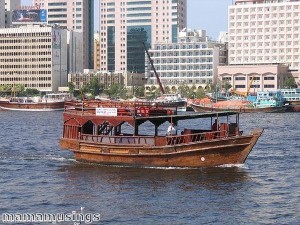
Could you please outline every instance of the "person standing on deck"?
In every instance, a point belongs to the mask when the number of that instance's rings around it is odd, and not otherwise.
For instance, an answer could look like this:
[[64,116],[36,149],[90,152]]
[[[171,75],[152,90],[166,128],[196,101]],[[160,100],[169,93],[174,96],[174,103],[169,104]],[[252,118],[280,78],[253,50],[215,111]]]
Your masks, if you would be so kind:
[[214,131],[218,131],[219,130],[218,121],[216,118],[215,121],[212,126],[212,130]]
[[167,134],[170,135],[175,135],[177,131],[176,130],[175,125],[174,127],[174,123],[171,123],[167,130]]

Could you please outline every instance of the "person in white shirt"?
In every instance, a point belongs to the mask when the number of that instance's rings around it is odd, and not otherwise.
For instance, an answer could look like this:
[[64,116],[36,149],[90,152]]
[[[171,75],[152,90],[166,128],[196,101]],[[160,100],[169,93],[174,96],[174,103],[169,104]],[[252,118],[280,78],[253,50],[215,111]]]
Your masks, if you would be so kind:
[[174,125],[174,123],[171,123],[167,130],[167,134],[170,135],[175,135],[176,133],[176,129]]

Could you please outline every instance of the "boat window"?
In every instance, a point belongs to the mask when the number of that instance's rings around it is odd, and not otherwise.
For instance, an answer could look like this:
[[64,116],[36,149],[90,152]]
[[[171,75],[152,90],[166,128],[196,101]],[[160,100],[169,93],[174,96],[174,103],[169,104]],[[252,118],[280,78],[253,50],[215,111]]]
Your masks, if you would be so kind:
[[94,126],[93,122],[89,120],[90,121],[88,121],[83,125],[82,130],[83,134],[93,134]]

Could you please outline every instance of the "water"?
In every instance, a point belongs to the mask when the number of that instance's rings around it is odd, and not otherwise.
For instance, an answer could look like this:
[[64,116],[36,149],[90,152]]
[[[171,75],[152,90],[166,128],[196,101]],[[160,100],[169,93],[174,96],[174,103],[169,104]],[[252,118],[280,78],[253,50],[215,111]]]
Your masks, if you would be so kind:
[[[113,167],[79,163],[74,160],[71,152],[59,150],[59,141],[62,131],[62,112],[7,112],[1,111],[0,116],[1,133],[0,138],[0,213],[67,213],[98,213],[102,216],[99,221],[92,224],[274,224],[300,224],[300,167],[299,114],[241,114],[241,127],[245,130],[257,127],[264,127],[265,131],[244,165],[199,169],[164,169]],[[61,224],[80,224],[71,222],[62,222]],[[39,224],[36,222],[23,224]]]

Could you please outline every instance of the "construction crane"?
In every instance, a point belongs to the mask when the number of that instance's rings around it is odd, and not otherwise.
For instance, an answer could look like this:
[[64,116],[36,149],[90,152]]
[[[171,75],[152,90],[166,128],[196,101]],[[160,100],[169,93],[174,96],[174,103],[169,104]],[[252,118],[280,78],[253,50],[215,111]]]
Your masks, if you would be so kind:
[[251,76],[250,78],[251,80],[248,85],[247,91],[246,94],[248,97],[250,89],[252,84],[254,80],[254,76]]
[[150,55],[146,47],[144,42],[142,42],[142,43],[147,54],[149,60],[151,64],[151,66],[154,72],[158,83],[160,88],[161,93],[164,94],[165,94],[165,91],[163,86],[160,80],[158,73],[157,73],[155,68],[153,64],[153,60],[152,60]]
[[233,94],[234,94],[246,97],[249,95],[249,92],[252,84],[254,80],[254,76],[251,76],[250,79],[251,79],[248,85],[248,87],[246,92],[242,92],[235,90],[234,90],[229,91]]

